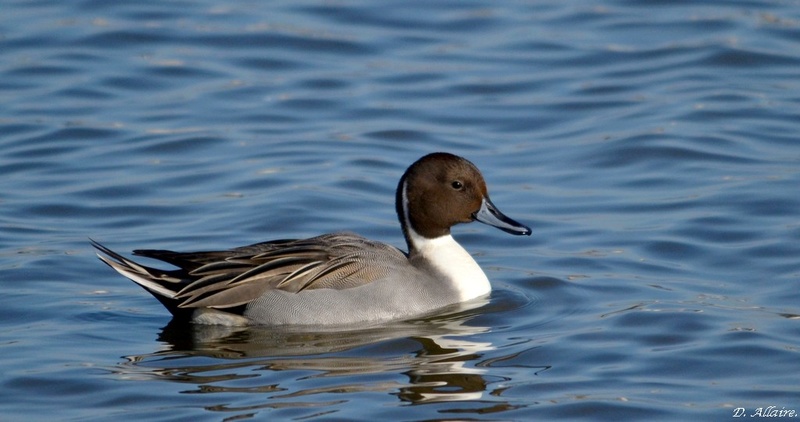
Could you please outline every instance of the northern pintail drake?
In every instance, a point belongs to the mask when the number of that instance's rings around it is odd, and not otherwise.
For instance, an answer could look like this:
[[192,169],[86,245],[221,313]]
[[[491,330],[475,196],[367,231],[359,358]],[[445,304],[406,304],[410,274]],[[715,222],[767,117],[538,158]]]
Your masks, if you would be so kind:
[[470,254],[453,239],[450,228],[457,224],[478,221],[515,235],[530,235],[531,230],[501,213],[490,200],[484,179],[475,165],[463,158],[447,153],[433,153],[423,157],[411,165],[400,179],[396,194],[396,209],[408,248],[407,254],[392,246],[349,233],[333,233],[307,239],[270,241],[227,250],[182,253],[164,250],[135,250],[133,254],[163,261],[179,268],[172,270],[157,269],[136,263],[93,241],[101,260],[151,293],[177,318],[184,318],[197,323],[233,325],[263,324],[272,325],[343,325],[409,318],[432,312],[440,308],[480,297],[492,291],[489,280]]

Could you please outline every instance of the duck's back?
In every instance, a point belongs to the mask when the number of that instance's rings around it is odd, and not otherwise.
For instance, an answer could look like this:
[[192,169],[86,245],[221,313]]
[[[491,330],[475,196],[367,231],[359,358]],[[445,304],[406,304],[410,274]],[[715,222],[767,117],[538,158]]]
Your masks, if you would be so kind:
[[275,288],[267,290],[247,305],[243,315],[253,322],[265,324],[313,325],[333,325],[399,319],[430,312],[458,301],[458,294],[443,280],[437,280],[428,272],[415,267],[400,250],[381,242],[372,241],[357,235],[340,233],[309,239],[318,245],[325,245],[327,251],[336,251],[336,256],[327,262],[328,272],[305,288],[297,289],[301,282],[291,288]]

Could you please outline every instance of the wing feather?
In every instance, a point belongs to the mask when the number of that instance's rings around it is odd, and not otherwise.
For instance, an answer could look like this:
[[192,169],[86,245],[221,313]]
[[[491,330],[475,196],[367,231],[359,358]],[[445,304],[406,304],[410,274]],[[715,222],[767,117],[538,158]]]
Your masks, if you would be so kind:
[[[387,244],[371,241],[357,235],[348,233],[335,233],[302,240],[282,240],[260,243],[224,251],[193,252],[185,253],[160,250],[137,250],[135,254],[168,262],[181,268],[160,273],[159,287],[164,290],[163,294],[177,301],[180,308],[197,308],[201,307],[228,308],[247,304],[257,299],[268,290],[277,289],[292,293],[315,289],[347,289],[370,283],[385,276],[398,265],[405,264],[406,257],[401,251]],[[127,265],[142,278],[155,279],[153,270],[125,259]],[[98,245],[101,251],[119,260],[124,258]],[[165,283],[167,277],[176,280],[171,283]]]

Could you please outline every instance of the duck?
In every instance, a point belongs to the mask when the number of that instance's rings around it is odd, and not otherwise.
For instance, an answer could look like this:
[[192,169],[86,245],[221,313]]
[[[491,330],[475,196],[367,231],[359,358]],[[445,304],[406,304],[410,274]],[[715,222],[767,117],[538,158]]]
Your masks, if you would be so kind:
[[407,248],[405,252],[391,245],[348,232],[337,232],[304,239],[280,239],[224,250],[188,252],[154,249],[135,249],[132,254],[170,264],[178,269],[160,269],[144,265],[125,257],[90,239],[100,260],[150,293],[176,318],[199,324],[228,325],[334,326],[360,324],[416,318],[455,305],[490,295],[491,285],[485,273],[473,258],[452,236],[451,229],[455,225],[477,221],[514,235],[531,235],[531,228],[504,215],[490,200],[485,180],[476,166],[465,158],[444,151],[423,156],[408,167],[400,179],[396,190],[395,207]]

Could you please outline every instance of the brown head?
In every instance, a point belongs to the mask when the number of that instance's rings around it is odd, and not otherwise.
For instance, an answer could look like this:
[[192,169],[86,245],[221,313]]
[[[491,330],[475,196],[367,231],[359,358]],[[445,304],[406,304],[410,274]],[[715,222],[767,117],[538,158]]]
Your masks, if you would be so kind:
[[490,201],[485,181],[476,166],[464,158],[448,153],[438,152],[424,156],[410,166],[402,177],[398,186],[396,205],[398,215],[403,224],[404,233],[409,244],[409,249],[413,247],[409,237],[409,231],[421,236],[432,239],[450,234],[450,228],[459,223],[468,223],[476,220],[488,224],[515,235],[530,235],[531,229],[503,215]]

